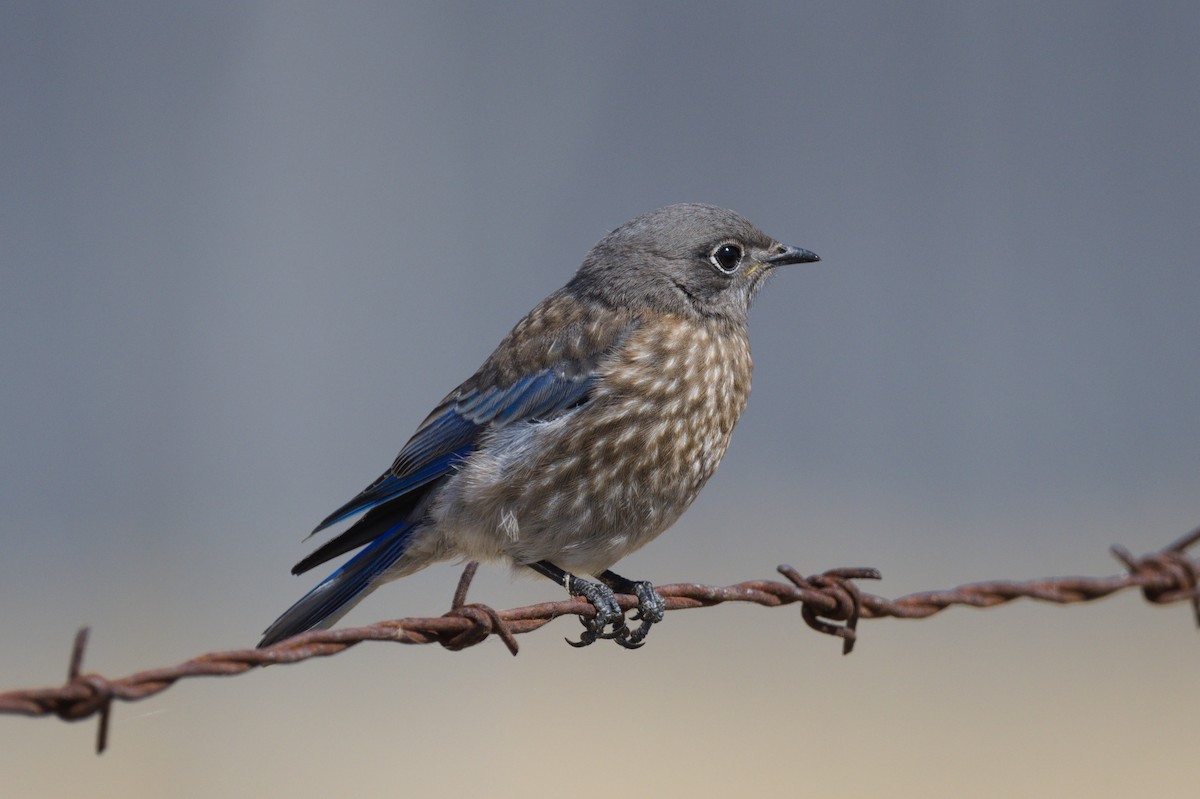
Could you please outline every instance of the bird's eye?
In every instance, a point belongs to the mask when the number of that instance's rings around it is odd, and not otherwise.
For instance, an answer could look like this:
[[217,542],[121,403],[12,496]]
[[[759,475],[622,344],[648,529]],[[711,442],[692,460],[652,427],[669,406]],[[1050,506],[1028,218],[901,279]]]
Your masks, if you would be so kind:
[[715,248],[710,257],[710,261],[722,272],[728,274],[736,270],[743,257],[743,250],[735,243],[725,243]]

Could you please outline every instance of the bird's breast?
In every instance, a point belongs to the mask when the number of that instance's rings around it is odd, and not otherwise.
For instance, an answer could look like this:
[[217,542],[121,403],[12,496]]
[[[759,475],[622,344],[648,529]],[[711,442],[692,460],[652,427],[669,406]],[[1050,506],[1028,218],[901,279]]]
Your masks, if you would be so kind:
[[716,469],[727,448],[734,425],[745,406],[750,389],[751,359],[745,332],[680,320],[666,320],[643,326],[625,342],[618,356],[602,366],[593,400],[563,429],[556,457],[547,458],[537,480],[546,492],[560,494],[557,520],[573,519],[580,550],[602,549],[611,562],[640,547],[671,525],[689,506]]
[[579,446],[597,452],[596,464],[620,464],[631,488],[644,491],[660,500],[689,504],[716,468],[729,443],[731,432],[746,404],[750,389],[752,365],[745,328],[668,317],[642,327],[625,345],[621,357],[606,367],[596,396],[594,435],[580,429]]

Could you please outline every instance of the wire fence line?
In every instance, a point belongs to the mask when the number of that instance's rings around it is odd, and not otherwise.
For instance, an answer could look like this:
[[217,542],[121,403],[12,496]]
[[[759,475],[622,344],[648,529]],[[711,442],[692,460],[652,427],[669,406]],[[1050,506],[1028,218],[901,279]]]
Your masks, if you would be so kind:
[[[869,568],[839,568],[806,578],[789,565],[777,569],[789,581],[757,580],[721,587],[686,582],[658,587],[670,610],[708,607],[727,602],[747,602],[769,607],[800,603],[802,619],[813,629],[842,639],[844,654],[853,650],[859,619],[892,618],[925,618],[953,606],[990,607],[1023,598],[1058,604],[1094,601],[1127,589],[1139,588],[1147,601],[1160,605],[1189,601],[1200,626],[1200,560],[1188,556],[1187,549],[1200,540],[1200,527],[1157,552],[1137,558],[1120,546],[1111,550],[1127,571],[1108,577],[1056,577],[1025,581],[997,581],[974,583],[948,590],[920,592],[893,599],[861,592],[854,580],[880,578],[879,571]],[[142,671],[116,680],[81,672],[89,629],[81,628],[74,641],[66,682],[58,687],[0,692],[0,714],[49,716],[73,722],[99,714],[97,753],[105,750],[110,712],[114,700],[135,701],[160,693],[181,679],[202,676],[231,676],[259,667],[333,655],[364,641],[422,644],[437,643],[451,650],[464,650],[496,634],[514,656],[519,651],[515,636],[535,630],[561,616],[593,617],[596,609],[580,598],[498,611],[482,604],[466,603],[466,594],[478,564],[469,563],[462,574],[449,612],[439,617],[398,619],[359,627],[307,632],[263,649],[245,649],[206,653],[174,666]],[[637,598],[619,594],[618,601],[626,612],[636,607]]]

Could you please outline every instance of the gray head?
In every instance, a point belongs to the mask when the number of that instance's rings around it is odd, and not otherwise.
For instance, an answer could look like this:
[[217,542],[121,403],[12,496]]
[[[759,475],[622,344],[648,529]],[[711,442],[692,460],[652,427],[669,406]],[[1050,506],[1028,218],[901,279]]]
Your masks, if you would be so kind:
[[675,204],[641,215],[612,231],[593,247],[567,289],[619,307],[628,308],[645,307],[693,317],[719,317],[744,324],[750,303],[773,269],[779,265],[819,261],[818,255],[803,249],[782,245],[735,212],[708,204]]

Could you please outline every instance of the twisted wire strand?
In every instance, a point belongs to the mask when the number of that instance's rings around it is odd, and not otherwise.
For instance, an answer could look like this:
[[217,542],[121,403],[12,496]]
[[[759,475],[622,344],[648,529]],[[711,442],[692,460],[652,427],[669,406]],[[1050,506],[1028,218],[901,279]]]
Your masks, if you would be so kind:
[[[1200,538],[1200,527],[1159,551],[1137,559],[1119,545],[1111,550],[1127,571],[1110,577],[1056,577],[1025,581],[993,581],[968,584],[949,590],[921,592],[891,599],[861,592],[854,580],[879,579],[879,571],[869,568],[837,568],[807,578],[787,564],[777,569],[789,581],[755,580],[722,587],[687,582],[657,587],[669,610],[709,607],[726,602],[747,602],[769,607],[800,603],[803,620],[814,630],[843,639],[843,652],[849,654],[856,640],[858,621],[863,618],[925,618],[955,605],[984,608],[1026,598],[1058,605],[1094,601],[1126,589],[1139,588],[1146,600],[1157,605],[1189,601],[1200,627],[1200,562],[1185,553]],[[0,714],[55,716],[70,722],[100,715],[96,752],[106,749],[110,713],[113,701],[136,701],[160,693],[181,679],[202,676],[232,676],[260,667],[334,655],[364,641],[422,644],[438,643],[457,652],[497,635],[514,656],[519,651],[515,636],[535,630],[561,616],[594,617],[593,605],[578,598],[498,611],[482,604],[466,603],[466,594],[478,564],[469,563],[462,574],[449,612],[440,617],[394,619],[359,627],[306,632],[266,648],[210,652],[173,666],[148,670],[116,679],[81,672],[89,630],[85,627],[75,637],[66,682],[58,687],[0,692]],[[638,605],[635,596],[617,595],[621,608],[627,612]]]

